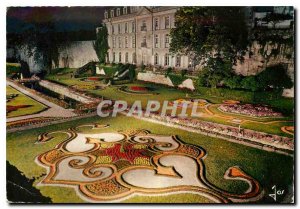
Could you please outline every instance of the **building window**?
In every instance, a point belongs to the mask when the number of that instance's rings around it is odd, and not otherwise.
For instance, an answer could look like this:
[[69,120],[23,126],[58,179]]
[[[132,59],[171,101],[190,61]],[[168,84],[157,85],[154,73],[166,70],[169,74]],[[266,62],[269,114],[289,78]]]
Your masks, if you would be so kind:
[[147,47],[146,39],[146,35],[145,37],[144,35],[141,43],[141,47]]
[[169,34],[166,34],[165,37],[165,48],[169,48]]
[[136,55],[135,51],[132,55],[132,63],[135,64],[136,62]]
[[115,17],[114,16],[114,10],[111,10],[111,18]]
[[165,66],[169,66],[169,54],[165,54]]
[[132,48],[135,48],[136,46],[136,41],[135,36],[132,36]]
[[121,32],[121,26],[122,25],[118,24],[118,34],[122,33]]
[[123,10],[123,14],[127,14],[127,7],[124,7]]
[[135,32],[135,22],[132,22],[132,32]]
[[120,8],[117,8],[117,16],[120,16]]
[[154,57],[154,64],[157,65],[159,64],[159,60],[158,62],[159,58],[159,57],[157,53],[156,53]]
[[117,53],[113,52],[113,64],[116,60],[116,54]]
[[116,33],[115,32],[114,29],[114,25],[112,25],[112,34]]
[[126,35],[125,40],[125,48],[128,48],[128,37]]
[[126,52],[125,55],[125,63],[128,63],[128,52]]
[[159,30],[159,20],[160,19],[156,18],[154,20],[154,30]]
[[112,42],[113,48],[116,48],[116,37],[113,37]]
[[119,62],[122,62],[122,56],[120,51],[119,54]]
[[119,37],[118,40],[118,45],[120,49],[121,47],[121,37]]
[[125,23],[125,33],[128,33],[128,23]]
[[155,47],[156,48],[160,47],[159,46],[159,39],[158,34],[156,34],[154,39]]
[[166,29],[170,28],[170,18],[171,17],[167,16],[165,18],[165,27]]
[[146,20],[143,20],[142,22],[141,31],[147,31],[147,29]]
[[176,58],[176,67],[180,67],[181,65],[181,56],[177,55]]
[[108,12],[106,10],[104,14],[105,19],[108,19]]

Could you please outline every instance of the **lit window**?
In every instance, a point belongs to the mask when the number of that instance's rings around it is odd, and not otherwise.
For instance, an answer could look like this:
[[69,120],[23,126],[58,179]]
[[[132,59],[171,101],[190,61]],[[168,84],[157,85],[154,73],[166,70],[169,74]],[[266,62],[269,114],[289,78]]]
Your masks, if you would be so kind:
[[126,35],[125,40],[125,48],[128,48],[128,37]]
[[142,22],[141,31],[147,31],[147,29],[146,20],[143,20]]
[[158,65],[158,60],[159,58],[157,53],[156,52],[154,59],[154,64],[157,65]]
[[125,62],[128,63],[128,52],[126,52],[125,57]]
[[165,26],[166,30],[168,28],[170,28],[170,20],[169,16],[166,16],[165,19]]
[[159,38],[157,33],[155,36],[154,44],[155,42],[155,48],[158,48],[159,46]]
[[122,56],[120,51],[119,54],[119,62],[122,62]]
[[165,39],[165,48],[169,48],[169,34],[166,34]]
[[136,62],[136,55],[135,51],[132,55],[132,63],[135,64]]
[[115,17],[114,16],[114,10],[111,10],[111,18]]
[[127,7],[124,7],[123,10],[123,14],[127,14]]
[[114,25],[112,25],[112,34],[116,33],[114,31]]
[[169,54],[165,54],[165,66],[169,66]]
[[135,32],[135,22],[132,22],[132,32]]
[[136,46],[136,41],[135,36],[132,36],[132,48],[135,48]]
[[129,32],[128,31],[128,23],[125,23],[125,33]]
[[158,30],[159,28],[159,22],[158,18],[155,18],[154,23],[154,30]]
[[141,47],[147,47],[146,38],[146,36],[143,36],[142,43],[141,42]]
[[181,65],[181,56],[177,55],[179,56],[176,56],[176,67],[180,67]]
[[118,41],[119,48],[121,48],[121,36],[120,38],[119,36]]
[[113,48],[116,48],[116,37],[113,37],[112,41],[113,43],[112,42]]

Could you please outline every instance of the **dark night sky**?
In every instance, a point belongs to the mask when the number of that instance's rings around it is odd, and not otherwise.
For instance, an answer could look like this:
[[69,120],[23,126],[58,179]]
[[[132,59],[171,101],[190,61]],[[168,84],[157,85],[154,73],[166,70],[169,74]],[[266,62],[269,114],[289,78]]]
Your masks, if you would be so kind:
[[21,32],[32,25],[32,23],[37,22],[45,22],[49,20],[54,22],[56,30],[60,32],[63,31],[93,30],[102,23],[103,16],[105,7],[8,7],[7,10],[7,33],[17,33]]

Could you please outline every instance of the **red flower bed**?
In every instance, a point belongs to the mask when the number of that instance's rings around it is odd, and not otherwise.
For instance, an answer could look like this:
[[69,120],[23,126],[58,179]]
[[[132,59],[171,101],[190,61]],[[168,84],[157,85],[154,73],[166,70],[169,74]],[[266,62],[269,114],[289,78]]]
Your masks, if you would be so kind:
[[144,91],[144,92],[149,90],[145,87],[137,86],[132,86],[131,85],[130,90],[135,91]]
[[99,77],[88,77],[87,80],[95,81],[99,81]]
[[16,105],[18,106],[7,105],[6,108],[6,112],[9,113],[13,111],[15,111],[21,108],[26,108],[31,106],[33,105]]

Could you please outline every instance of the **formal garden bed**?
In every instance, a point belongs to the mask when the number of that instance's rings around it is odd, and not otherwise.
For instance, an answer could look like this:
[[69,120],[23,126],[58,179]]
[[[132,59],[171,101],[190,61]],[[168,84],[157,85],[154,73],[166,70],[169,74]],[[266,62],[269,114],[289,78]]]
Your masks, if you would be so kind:
[[245,115],[253,117],[280,117],[284,116],[280,113],[275,111],[269,107],[264,105],[246,104],[223,104],[219,106],[218,109],[223,112],[230,113]]
[[[72,127],[87,124],[93,124],[97,123],[104,124],[109,124],[110,126],[102,130],[82,126],[79,133],[90,134],[123,131],[135,129],[146,129],[151,131],[151,133],[163,135],[178,135],[183,142],[190,143],[203,148],[207,154],[205,160],[207,174],[205,178],[219,188],[230,191],[232,193],[242,193],[248,189],[248,184],[242,181],[232,181],[224,180],[224,175],[227,169],[232,166],[237,165],[259,182],[266,194],[266,199],[271,191],[272,186],[276,184],[280,185],[282,189],[288,190],[293,180],[293,158],[283,155],[272,153],[219,139],[212,137],[175,128],[163,126],[158,124],[123,116],[119,116],[116,118],[106,118],[92,117],[34,129],[9,133],[7,136],[7,159],[10,163],[18,168],[28,179],[35,179],[33,186],[40,190],[41,194],[51,198],[52,202],[56,203],[79,202],[84,202],[77,194],[73,188],[53,186],[35,186],[44,179],[46,171],[45,168],[39,166],[34,159],[39,155],[53,149],[58,144],[64,141],[67,137],[66,133],[57,133],[57,131],[65,131]],[[195,196],[187,194],[175,194],[168,196],[159,196],[151,197],[151,201],[156,203],[165,201],[174,202],[174,199],[179,202],[186,200],[189,202],[203,202]],[[55,132],[48,137],[55,137],[45,143],[36,144],[39,135],[45,133],[50,133]],[[132,197],[125,202],[140,202],[141,200],[148,201],[148,198]],[[273,172],[277,168],[281,168],[285,172]]]
[[35,114],[39,113],[46,110],[48,107],[18,91],[10,86],[6,86],[6,114],[8,118],[20,116]]
[[160,93],[156,92],[156,89],[151,87],[141,86],[122,86],[118,88],[118,90],[124,92],[124,93],[135,94],[140,95],[138,94],[145,95],[157,95]]

